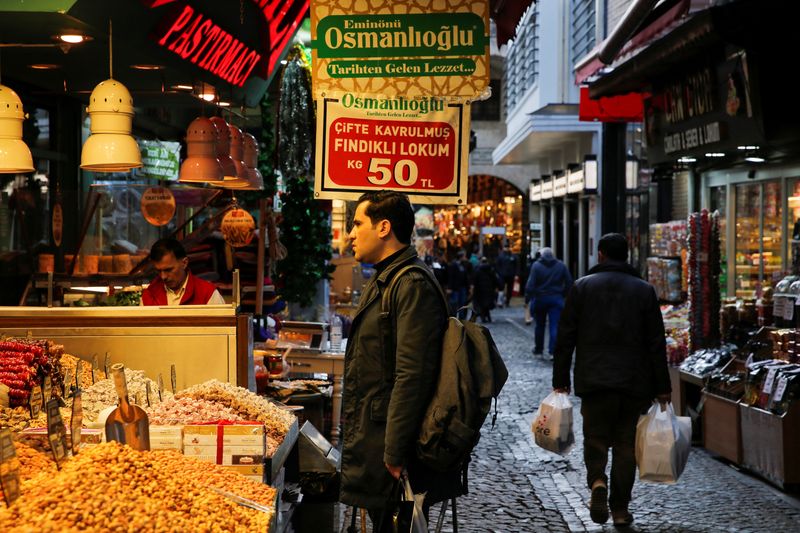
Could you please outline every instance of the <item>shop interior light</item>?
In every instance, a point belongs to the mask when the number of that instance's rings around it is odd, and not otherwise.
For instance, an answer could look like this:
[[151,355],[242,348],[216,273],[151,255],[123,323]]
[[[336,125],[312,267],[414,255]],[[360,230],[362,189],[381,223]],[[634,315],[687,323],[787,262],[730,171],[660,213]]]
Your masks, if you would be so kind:
[[216,104],[220,107],[228,107],[232,104],[229,103],[231,102],[221,101]]
[[626,161],[625,173],[626,181],[626,190],[634,190],[638,188],[639,174],[639,161],[635,157],[629,156]]
[[243,134],[240,128],[230,123],[228,126],[230,133],[230,156],[234,163],[236,171],[236,179],[228,182],[224,182],[224,187],[232,189],[245,189],[249,188],[250,184],[248,180],[248,169],[244,162],[244,141]]
[[682,157],[678,159],[678,163],[693,163],[697,161],[696,158],[692,157]]
[[152,71],[163,70],[165,66],[154,64],[135,64],[130,66],[131,68],[137,70]]
[[77,33],[63,33],[65,34],[58,35],[58,39],[63,42],[71,44],[77,44],[82,43],[91,39],[91,38],[85,35]]
[[745,162],[746,161],[754,163],[763,163],[766,161],[765,158],[755,155],[750,155],[745,158]]
[[195,88],[191,85],[181,84],[176,84],[178,85],[173,85],[172,88],[176,90],[186,90],[190,91],[194,89]]
[[595,154],[589,154],[584,157],[583,169],[584,171],[584,192],[589,193],[596,193],[598,186],[598,163]]
[[208,102],[212,102],[216,97],[217,96],[213,93],[202,93],[198,96],[202,99]]
[[238,181],[236,166],[230,154],[230,131],[227,123],[222,117],[211,117],[210,121],[216,129],[216,157],[219,161],[223,170],[223,180],[210,182],[212,185],[224,187],[228,187],[228,184],[234,181]]
[[90,128],[91,134],[82,148],[80,168],[95,172],[125,172],[142,166],[141,153],[137,143],[131,134],[134,110],[132,96],[125,86],[113,78],[113,57],[111,23],[109,21],[109,79],[99,83],[91,93],[87,110],[91,120]]
[[508,196],[504,197],[504,202],[507,204],[515,204],[516,202],[516,197],[512,196]]
[[41,63],[43,64],[32,64],[28,67],[34,70],[53,70],[58,69],[61,67],[59,65],[55,64],[47,64]]
[[800,209],[800,196],[790,196],[788,199],[788,207],[791,209]]
[[23,122],[26,117],[21,100],[13,90],[6,86],[0,84],[0,173],[29,173],[34,171],[31,152],[29,148],[22,139]]
[[[249,133],[244,133],[244,162],[247,169],[247,178],[249,185],[246,190],[262,190],[264,186],[263,181],[263,177],[261,173],[257,168],[259,151],[258,143],[255,137]],[[345,204],[340,201],[342,208]],[[334,208],[336,205],[336,200],[334,200]]]
[[760,146],[752,145],[741,145],[737,147],[738,150],[743,151],[747,151],[758,150]]
[[198,117],[188,126],[186,139],[187,147],[187,157],[181,165],[180,169],[179,182],[186,183],[204,183],[220,181],[223,179],[223,170],[219,161],[216,157],[216,145],[217,129],[207,117]]
[[720,158],[725,157],[725,154],[720,152],[713,152],[709,153],[706,153],[705,156],[711,158]]

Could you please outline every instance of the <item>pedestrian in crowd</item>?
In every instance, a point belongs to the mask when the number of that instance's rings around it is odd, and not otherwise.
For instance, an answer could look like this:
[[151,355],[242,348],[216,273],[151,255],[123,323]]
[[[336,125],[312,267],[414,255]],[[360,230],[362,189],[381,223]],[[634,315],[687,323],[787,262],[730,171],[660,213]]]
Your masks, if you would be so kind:
[[[591,491],[590,516],[595,523],[605,523],[609,516],[609,504],[614,525],[626,526],[632,523],[633,517],[628,509],[635,476],[635,437],[638,418],[656,398],[663,403],[669,402],[671,389],[666,360],[665,332],[656,292],[627,261],[628,246],[624,236],[615,232],[602,236],[598,246],[599,263],[575,283],[570,292],[561,319],[556,347],[552,383],[555,391],[570,392],[570,371],[575,348],[574,393],[582,399],[581,412],[583,418],[584,452],[588,486]],[[610,498],[606,470],[609,447],[612,451]]]
[[450,301],[450,313],[455,316],[457,313],[460,318],[466,317],[466,311],[458,311],[467,304],[472,273],[472,265],[466,258],[466,252],[463,250],[459,250],[456,258],[450,264],[448,269],[447,284]]
[[497,296],[497,291],[503,287],[502,281],[494,268],[488,261],[487,257],[482,257],[479,265],[474,276],[473,289],[473,307],[476,314],[481,318],[482,322],[491,322],[491,316],[490,311],[494,309]]
[[514,280],[518,272],[518,261],[516,255],[512,254],[509,247],[505,246],[499,255],[496,262],[497,270],[504,284],[505,294],[505,307],[510,306],[511,300],[513,293]]
[[540,250],[541,255],[540,259],[532,264],[526,285],[526,296],[530,299],[531,311],[535,321],[535,344],[533,350],[533,355],[543,355],[545,330],[545,325],[549,322],[549,339],[548,354],[552,354],[555,345],[560,317],[566,295],[572,286],[573,280],[566,266],[560,260],[556,259],[551,248],[545,247]]
[[[530,325],[532,322],[532,315],[531,310],[532,306],[531,297],[527,295],[527,291],[523,291],[525,295],[524,298],[524,319],[525,325]],[[536,250],[532,257],[529,264],[525,270],[528,273],[533,264],[541,258],[541,254],[539,250]]]
[[432,261],[429,265],[432,269],[436,278],[442,288],[447,286],[447,270],[448,266],[441,253],[437,250],[434,257],[433,256]]
[[346,421],[341,459],[341,501],[346,504],[368,509],[376,533],[391,532],[396,482],[405,470],[415,493],[427,492],[426,505],[461,495],[460,472],[449,475],[428,471],[416,460],[415,447],[422,420],[434,390],[440,364],[442,340],[448,314],[438,288],[430,277],[418,271],[405,272],[395,286],[391,300],[390,321],[381,320],[381,302],[383,293],[400,269],[411,264],[423,265],[410,241],[414,226],[414,211],[406,195],[391,190],[363,194],[358,202],[349,236],[356,261],[375,264],[376,273],[365,286],[352,326],[345,357],[343,417]]

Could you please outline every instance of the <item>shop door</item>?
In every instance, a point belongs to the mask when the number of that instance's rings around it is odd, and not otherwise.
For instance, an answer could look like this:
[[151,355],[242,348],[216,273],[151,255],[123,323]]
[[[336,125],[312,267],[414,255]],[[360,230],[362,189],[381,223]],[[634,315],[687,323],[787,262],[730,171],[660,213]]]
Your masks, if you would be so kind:
[[758,296],[762,287],[772,285],[774,276],[780,276],[782,269],[782,210],[783,204],[780,180],[763,182],[739,184],[735,186],[736,206],[735,282],[736,297],[747,298]]

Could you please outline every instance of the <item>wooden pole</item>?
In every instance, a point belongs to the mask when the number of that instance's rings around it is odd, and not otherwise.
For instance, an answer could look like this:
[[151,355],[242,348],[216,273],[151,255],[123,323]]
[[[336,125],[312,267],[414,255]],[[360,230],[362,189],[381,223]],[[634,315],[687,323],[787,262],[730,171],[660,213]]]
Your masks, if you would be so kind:
[[258,223],[259,232],[257,258],[256,285],[256,316],[261,316],[263,312],[263,303],[264,299],[263,295],[265,263],[265,256],[266,236],[267,230],[266,225],[268,205],[268,201],[265,197],[259,200],[259,225]]

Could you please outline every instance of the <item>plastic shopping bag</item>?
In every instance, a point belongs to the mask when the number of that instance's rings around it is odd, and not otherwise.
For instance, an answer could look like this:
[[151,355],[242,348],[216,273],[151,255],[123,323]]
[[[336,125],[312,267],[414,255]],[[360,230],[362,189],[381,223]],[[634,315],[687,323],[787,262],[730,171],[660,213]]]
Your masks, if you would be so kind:
[[639,480],[663,483],[675,483],[682,473],[687,462],[691,444],[691,419],[687,417],[676,417],[671,403],[663,407],[658,402],[654,402],[646,415],[641,416],[637,424],[636,441],[636,459],[639,470]]
[[393,517],[392,529],[393,533],[428,533],[427,523],[423,511],[423,504],[426,493],[416,494],[413,493],[410,483],[405,472],[401,477],[399,482],[400,486],[400,501]]
[[567,394],[554,391],[543,400],[538,409],[531,428],[537,445],[546,450],[562,455],[567,455],[574,445],[575,441],[573,429],[573,407]]

